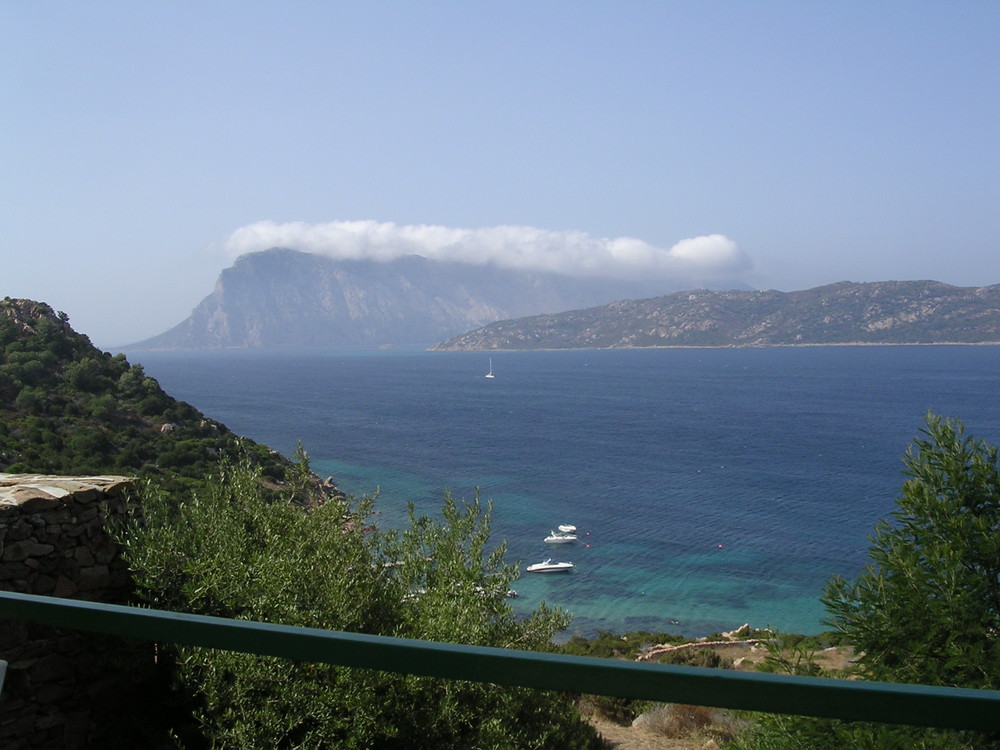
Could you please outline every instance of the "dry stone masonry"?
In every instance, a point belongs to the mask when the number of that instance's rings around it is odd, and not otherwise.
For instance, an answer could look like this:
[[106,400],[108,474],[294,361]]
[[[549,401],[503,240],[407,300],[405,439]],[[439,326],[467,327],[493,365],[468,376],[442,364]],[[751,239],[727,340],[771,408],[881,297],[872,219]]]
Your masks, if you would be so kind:
[[[130,579],[108,525],[124,518],[130,503],[132,480],[120,476],[62,477],[0,473],[0,589],[25,593],[124,604],[130,590]],[[0,659],[9,662],[0,702],[0,748],[15,750],[42,748],[79,748],[91,745],[103,721],[102,706],[129,683],[121,652],[109,662],[125,668],[122,673],[108,674],[106,650],[117,651],[120,643],[107,638],[20,622],[4,622],[0,609]]]

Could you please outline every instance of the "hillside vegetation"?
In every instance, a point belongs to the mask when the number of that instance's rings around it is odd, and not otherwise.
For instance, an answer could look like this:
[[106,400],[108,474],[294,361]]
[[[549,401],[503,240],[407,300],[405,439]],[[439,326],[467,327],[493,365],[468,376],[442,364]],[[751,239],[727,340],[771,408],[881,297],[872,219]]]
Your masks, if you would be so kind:
[[264,447],[237,436],[190,405],[166,394],[155,379],[121,355],[113,356],[94,347],[87,336],[73,331],[66,316],[39,302],[6,298],[0,301],[0,471],[11,473],[95,474],[112,473],[155,479],[175,489],[194,487],[213,470],[220,456],[250,455],[270,482],[283,482],[291,462]]

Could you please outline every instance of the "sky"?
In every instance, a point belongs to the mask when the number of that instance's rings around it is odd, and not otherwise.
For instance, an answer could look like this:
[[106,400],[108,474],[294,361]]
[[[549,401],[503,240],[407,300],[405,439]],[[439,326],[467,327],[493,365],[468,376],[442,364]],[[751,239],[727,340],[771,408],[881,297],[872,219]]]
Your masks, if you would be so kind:
[[792,291],[844,280],[932,279],[961,286],[1000,284],[1000,4],[994,0],[751,2],[440,1],[290,2],[0,0],[0,295],[41,300],[68,314],[74,327],[106,349],[157,335],[184,320],[238,254],[280,245],[343,257],[387,258],[402,253],[590,275],[696,281],[727,278],[752,288]]

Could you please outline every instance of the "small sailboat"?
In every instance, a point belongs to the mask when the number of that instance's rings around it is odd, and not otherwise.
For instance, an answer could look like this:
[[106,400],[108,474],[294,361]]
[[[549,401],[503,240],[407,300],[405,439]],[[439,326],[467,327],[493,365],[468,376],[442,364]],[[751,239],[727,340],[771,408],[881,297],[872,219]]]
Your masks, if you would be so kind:
[[494,379],[494,375],[492,365],[492,358],[490,358],[489,363],[489,370],[488,372],[484,377],[488,379]]

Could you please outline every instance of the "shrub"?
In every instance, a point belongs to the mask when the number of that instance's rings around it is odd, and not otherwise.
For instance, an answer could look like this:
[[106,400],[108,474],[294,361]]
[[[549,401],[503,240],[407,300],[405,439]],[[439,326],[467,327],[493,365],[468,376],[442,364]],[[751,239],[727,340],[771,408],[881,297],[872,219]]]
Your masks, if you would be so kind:
[[710,668],[721,668],[730,669],[733,665],[732,660],[721,657],[716,651],[710,648],[699,648],[668,652],[659,657],[658,663],[692,666]]
[[[471,644],[546,650],[553,634],[568,623],[568,616],[543,606],[524,619],[514,617],[506,595],[518,571],[503,561],[504,546],[488,550],[490,509],[444,497],[441,521],[411,514],[409,526],[398,532],[367,531],[371,501],[363,500],[354,508],[336,498],[307,510],[287,498],[271,502],[262,494],[259,468],[227,465],[205,491],[180,504],[150,488],[142,503],[144,515],[122,533],[125,554],[147,603],[162,608],[293,625]],[[521,689],[295,662],[193,648],[175,650],[180,681],[202,701],[197,718],[213,747],[546,748],[600,747],[595,732],[581,720],[569,696]]]
[[874,679],[990,689],[1000,688],[1000,639],[988,635],[1000,632],[1000,480],[997,447],[965,436],[962,424],[928,414],[927,425],[904,457],[908,476],[891,521],[879,521],[872,537],[871,563],[857,579],[850,582],[836,578],[829,583],[823,600],[830,614],[829,621],[860,654],[859,665],[865,675]]

